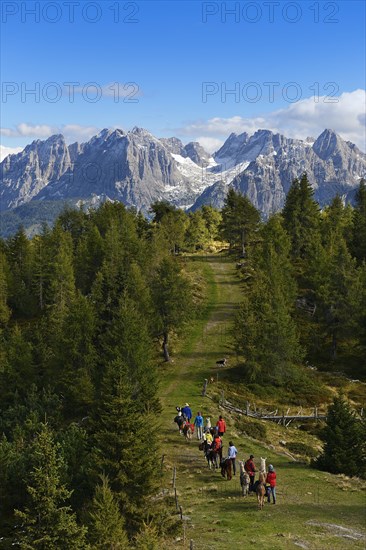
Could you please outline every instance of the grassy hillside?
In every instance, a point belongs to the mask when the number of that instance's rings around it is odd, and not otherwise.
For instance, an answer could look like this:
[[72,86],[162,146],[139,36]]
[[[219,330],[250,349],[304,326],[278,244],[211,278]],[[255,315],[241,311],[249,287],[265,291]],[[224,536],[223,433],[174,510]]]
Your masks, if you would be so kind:
[[[173,496],[172,483],[173,471],[175,467],[178,502],[182,507],[184,519],[175,540],[167,542],[166,548],[189,548],[191,538],[195,549],[261,548],[271,550],[296,548],[323,549],[364,548],[366,540],[365,521],[365,483],[342,476],[335,476],[309,468],[307,457],[290,453],[279,441],[303,443],[317,452],[321,441],[311,434],[293,427],[286,428],[264,421],[251,421],[252,424],[265,425],[266,434],[258,440],[244,435],[246,418],[231,415],[220,409],[217,400],[223,390],[227,399],[232,397],[256,399],[257,403],[278,401],[278,395],[254,395],[252,390],[238,384],[236,360],[230,350],[230,332],[233,315],[240,299],[240,284],[233,265],[226,256],[217,255],[188,259],[187,269],[193,273],[205,273],[209,300],[204,318],[193,322],[184,342],[172,352],[173,363],[161,365],[161,390],[163,409],[161,429],[163,461],[162,489],[168,489]],[[180,436],[173,421],[176,406],[187,402],[191,405],[194,415],[199,409],[205,417],[210,416],[214,425],[219,414],[223,414],[228,424],[228,432],[224,439],[224,453],[230,437],[239,451],[239,459],[246,459],[251,452],[258,460],[262,456],[276,467],[278,479],[278,501],[276,506],[266,504],[262,512],[258,511],[255,497],[241,498],[238,475],[231,481],[224,480],[218,471],[209,471],[195,439],[188,443]],[[209,384],[207,394],[214,399],[200,397],[204,378],[215,380]],[[229,359],[229,367],[219,370],[215,361],[225,356]],[[283,394],[279,402],[285,407]],[[362,385],[358,391],[364,394]]]

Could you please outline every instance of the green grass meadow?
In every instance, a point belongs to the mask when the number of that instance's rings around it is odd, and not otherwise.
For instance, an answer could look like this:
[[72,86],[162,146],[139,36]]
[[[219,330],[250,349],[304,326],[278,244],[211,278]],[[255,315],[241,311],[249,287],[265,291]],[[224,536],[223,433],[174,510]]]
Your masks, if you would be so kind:
[[[163,411],[161,417],[162,452],[164,456],[161,486],[174,496],[172,481],[175,467],[178,504],[182,507],[183,519],[173,539],[166,542],[165,548],[193,548],[199,550],[219,549],[224,550],[254,548],[266,550],[297,549],[364,549],[366,545],[365,482],[343,476],[335,476],[311,468],[305,459],[293,460],[279,444],[280,439],[319,445],[319,441],[307,433],[291,427],[287,428],[266,422],[266,441],[258,441],[244,436],[237,429],[235,417],[220,409],[217,400],[223,389],[228,400],[235,389],[235,382],[230,388],[230,369],[236,370],[237,361],[231,350],[230,337],[233,315],[240,301],[241,285],[232,261],[224,254],[189,257],[185,263],[189,273],[203,276],[206,282],[207,305],[200,319],[195,319],[189,327],[183,343],[177,339],[172,342],[172,363],[160,365],[160,392]],[[228,481],[221,477],[220,471],[210,471],[194,437],[191,442],[186,442],[173,422],[176,406],[190,403],[194,416],[199,410],[215,424],[220,413],[228,423],[228,431],[224,438],[224,454],[231,438],[239,451],[239,460],[246,459],[252,452],[258,463],[261,456],[274,465],[277,472],[277,505],[267,504],[259,512],[255,496],[241,497],[239,475]],[[208,385],[207,394],[214,399],[200,396],[204,380],[212,377],[214,381]],[[221,370],[216,365],[216,360],[228,357],[228,366]]]

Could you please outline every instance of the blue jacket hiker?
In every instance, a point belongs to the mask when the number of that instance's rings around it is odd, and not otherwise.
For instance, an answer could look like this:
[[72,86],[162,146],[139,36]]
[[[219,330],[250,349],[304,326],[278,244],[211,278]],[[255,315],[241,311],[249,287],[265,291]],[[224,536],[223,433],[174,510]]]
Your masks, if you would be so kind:
[[190,422],[192,417],[192,412],[190,407],[188,403],[186,403],[184,407],[183,407],[181,412],[187,421]]
[[197,439],[199,439],[199,440],[203,438],[203,425],[204,421],[200,411],[198,412],[196,417],[194,421],[194,425],[196,426],[197,430]]

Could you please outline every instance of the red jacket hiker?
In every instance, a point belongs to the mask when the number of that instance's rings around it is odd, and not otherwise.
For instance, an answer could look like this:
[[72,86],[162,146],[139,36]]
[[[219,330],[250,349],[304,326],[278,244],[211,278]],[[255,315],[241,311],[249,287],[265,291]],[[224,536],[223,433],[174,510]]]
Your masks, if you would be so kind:
[[224,419],[220,416],[218,421],[216,425],[218,429],[219,434],[224,434],[226,431],[226,423]]
[[218,436],[217,435],[214,439],[213,444],[213,450],[217,452],[222,448],[222,441],[220,437]]
[[255,466],[253,459],[249,458],[245,463],[244,467],[246,471],[250,476],[254,476],[256,471]]
[[269,471],[266,478],[266,484],[267,482],[270,486],[271,487],[275,487],[276,485],[276,473],[273,471]]

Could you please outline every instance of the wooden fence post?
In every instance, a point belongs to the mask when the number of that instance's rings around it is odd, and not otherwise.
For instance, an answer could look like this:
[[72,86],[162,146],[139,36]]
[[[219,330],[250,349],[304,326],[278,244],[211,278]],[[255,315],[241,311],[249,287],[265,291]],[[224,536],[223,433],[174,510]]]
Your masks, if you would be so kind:
[[173,487],[175,490],[176,484],[176,467],[174,467],[173,470],[173,479],[172,481]]
[[206,379],[205,378],[204,383],[202,390],[202,397],[205,397],[207,391],[208,379]]
[[249,401],[246,401],[246,415],[248,416],[249,414],[249,410],[250,406]]
[[194,543],[193,539],[190,539],[190,550],[194,550]]

